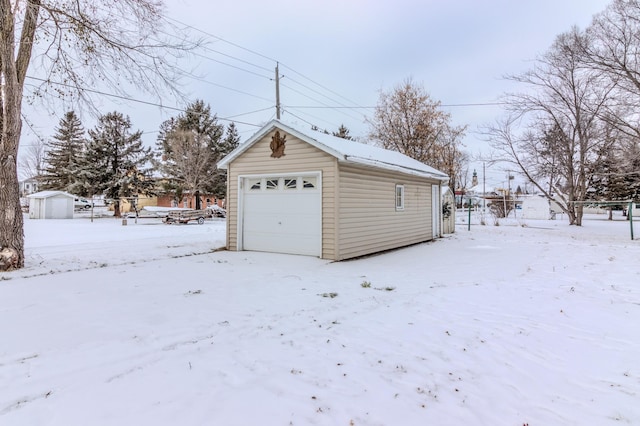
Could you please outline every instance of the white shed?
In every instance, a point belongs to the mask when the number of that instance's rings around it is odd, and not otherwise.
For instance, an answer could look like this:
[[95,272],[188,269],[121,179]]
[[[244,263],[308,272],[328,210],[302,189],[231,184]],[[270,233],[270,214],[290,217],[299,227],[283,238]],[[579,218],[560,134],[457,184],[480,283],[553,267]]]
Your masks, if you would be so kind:
[[29,200],[29,219],[72,219],[74,211],[74,202],[75,196],[63,191],[43,191],[28,195]]
[[524,199],[522,203],[522,219],[538,219],[547,220],[551,218],[551,210],[549,201],[546,197],[540,196],[533,196]]

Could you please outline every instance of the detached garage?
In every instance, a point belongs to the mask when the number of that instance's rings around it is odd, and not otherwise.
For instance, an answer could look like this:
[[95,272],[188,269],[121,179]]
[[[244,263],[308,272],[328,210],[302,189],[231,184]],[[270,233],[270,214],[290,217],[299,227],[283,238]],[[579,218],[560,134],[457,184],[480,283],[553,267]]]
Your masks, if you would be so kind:
[[41,191],[28,196],[29,200],[29,219],[72,219],[74,211],[74,202],[75,196],[63,191]]
[[334,260],[342,260],[430,240],[440,236],[442,227],[441,188],[450,179],[444,173],[399,153],[309,130],[274,119],[221,161],[217,167],[227,170],[227,249],[232,250],[247,250],[309,255]]

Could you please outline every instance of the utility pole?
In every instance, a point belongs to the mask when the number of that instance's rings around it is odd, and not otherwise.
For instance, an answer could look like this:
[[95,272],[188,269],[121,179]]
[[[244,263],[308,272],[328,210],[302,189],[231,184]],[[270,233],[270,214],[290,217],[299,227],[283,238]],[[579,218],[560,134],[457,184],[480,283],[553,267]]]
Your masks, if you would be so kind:
[[279,121],[280,117],[280,104],[279,83],[279,64],[278,62],[276,63],[275,74],[276,98],[276,117]]
[[486,172],[485,163],[483,160],[483,216],[486,211]]
[[513,209],[514,213],[514,218],[516,217],[515,204],[515,200],[512,198],[511,193],[511,182],[514,178],[513,174],[512,176],[511,174],[511,170],[507,170],[508,191],[509,200],[509,204],[512,209]]

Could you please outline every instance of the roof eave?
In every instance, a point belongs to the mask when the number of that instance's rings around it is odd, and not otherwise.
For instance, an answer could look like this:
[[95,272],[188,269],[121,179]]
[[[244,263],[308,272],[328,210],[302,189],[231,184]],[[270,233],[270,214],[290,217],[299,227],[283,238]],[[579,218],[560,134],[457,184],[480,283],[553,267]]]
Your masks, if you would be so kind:
[[428,171],[412,168],[391,163],[387,163],[379,160],[375,160],[354,156],[345,155],[343,159],[338,159],[340,161],[363,165],[367,165],[381,169],[398,172],[411,175],[416,176],[438,180],[441,184],[445,184],[450,181],[450,177],[444,174],[439,174]]

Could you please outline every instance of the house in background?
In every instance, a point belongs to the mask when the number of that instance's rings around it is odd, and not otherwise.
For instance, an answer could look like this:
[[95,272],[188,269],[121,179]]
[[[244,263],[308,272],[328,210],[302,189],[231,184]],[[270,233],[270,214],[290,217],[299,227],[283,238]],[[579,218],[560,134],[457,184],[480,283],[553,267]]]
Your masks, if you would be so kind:
[[42,191],[28,195],[29,203],[29,219],[72,219],[74,212],[74,204],[75,196],[63,191]]
[[232,250],[249,250],[318,256],[325,259],[342,260],[431,240],[440,236],[442,231],[441,187],[450,180],[446,174],[397,152],[333,136],[273,120],[218,163],[218,167],[227,170],[227,249]]
[[39,183],[37,179],[33,178],[29,178],[19,182],[19,187],[20,197],[26,197],[31,194],[38,192],[39,188]]
[[[158,195],[157,200],[157,206],[160,207],[196,208],[195,194],[186,192],[179,201],[174,194],[168,194]],[[216,198],[215,195],[206,193],[199,193],[201,208],[211,207],[212,205],[216,205],[222,208],[224,207],[224,200]]]

